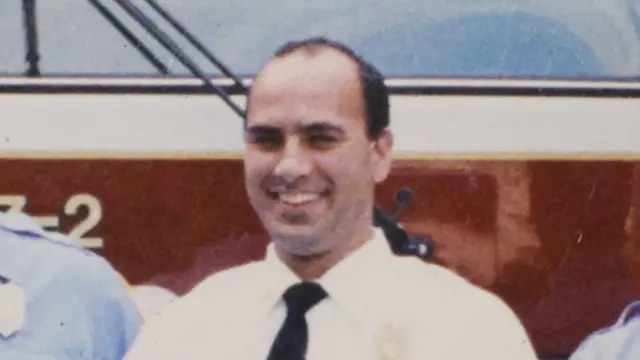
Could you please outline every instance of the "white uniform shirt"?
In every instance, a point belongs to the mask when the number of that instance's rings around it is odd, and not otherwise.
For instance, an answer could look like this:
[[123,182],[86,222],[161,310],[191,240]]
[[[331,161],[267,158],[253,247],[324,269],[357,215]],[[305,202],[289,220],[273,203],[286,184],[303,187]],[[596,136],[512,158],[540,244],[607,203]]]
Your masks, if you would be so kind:
[[131,288],[130,295],[135,303],[142,317],[145,321],[160,313],[163,308],[179,297],[169,290],[159,286],[153,285],[138,285]]
[[[401,359],[462,360],[475,359],[500,360],[533,360],[537,358],[526,333],[516,316],[502,301],[488,292],[472,285],[446,268],[423,263],[419,259],[393,256],[382,231],[376,229],[374,238],[329,271],[318,281],[328,293],[328,297],[306,313],[310,336],[306,360]],[[216,274],[206,279],[185,296],[177,300],[144,327],[126,360],[178,359],[265,360],[273,341],[286,316],[286,306],[281,296],[288,287],[300,281],[292,271],[281,262],[270,244],[265,259]]]

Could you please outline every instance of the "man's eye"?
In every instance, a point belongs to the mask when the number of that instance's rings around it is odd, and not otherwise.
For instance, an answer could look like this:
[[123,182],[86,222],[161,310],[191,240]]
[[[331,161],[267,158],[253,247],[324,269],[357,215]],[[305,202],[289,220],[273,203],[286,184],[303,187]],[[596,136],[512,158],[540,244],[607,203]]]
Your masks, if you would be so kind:
[[259,136],[254,138],[251,142],[261,148],[267,150],[276,150],[282,146],[282,141],[281,137],[275,136]]
[[333,136],[319,134],[315,134],[313,135],[309,135],[307,139],[310,145],[315,148],[326,148],[335,144],[336,140]]

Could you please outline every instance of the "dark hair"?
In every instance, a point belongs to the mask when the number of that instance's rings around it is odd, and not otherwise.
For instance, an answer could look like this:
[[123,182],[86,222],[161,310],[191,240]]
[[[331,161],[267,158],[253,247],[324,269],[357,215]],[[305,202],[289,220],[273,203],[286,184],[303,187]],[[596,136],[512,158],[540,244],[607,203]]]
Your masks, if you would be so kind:
[[297,51],[307,51],[311,56],[324,49],[329,48],[339,51],[354,61],[358,67],[360,83],[361,83],[365,106],[365,115],[367,126],[367,134],[369,138],[373,140],[378,138],[381,133],[390,123],[389,95],[383,76],[378,69],[358,55],[346,45],[337,41],[331,40],[324,37],[313,37],[301,40],[288,42],[277,49],[274,53],[273,57],[283,57]]

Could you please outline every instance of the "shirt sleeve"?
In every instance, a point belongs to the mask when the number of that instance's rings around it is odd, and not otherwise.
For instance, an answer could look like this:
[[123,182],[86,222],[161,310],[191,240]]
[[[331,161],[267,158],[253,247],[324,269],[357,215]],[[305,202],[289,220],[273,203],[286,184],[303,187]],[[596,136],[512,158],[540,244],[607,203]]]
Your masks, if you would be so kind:
[[627,307],[619,317],[616,323],[606,328],[600,329],[592,333],[584,339],[570,357],[570,360],[623,360],[640,359],[640,321],[637,317],[640,310],[640,301],[636,301],[627,306]]
[[[125,356],[123,360],[171,360],[180,358],[190,351],[190,347],[194,344],[192,338],[211,325],[199,322],[203,317],[202,311],[204,306],[198,302],[194,303],[188,299],[182,299],[167,305],[160,313],[146,321],[135,341]],[[206,319],[210,319],[211,313],[207,312]],[[211,341],[216,341],[212,336]],[[205,309],[212,310],[207,307]]]
[[97,264],[104,269],[104,279],[97,279],[104,281],[95,282],[94,286],[102,289],[103,293],[96,301],[99,305],[93,314],[92,318],[94,338],[96,346],[94,352],[97,359],[110,359],[119,360],[123,358],[126,352],[130,348],[139,332],[142,325],[142,319],[123,282],[107,264]]
[[84,326],[91,342],[90,350],[92,359],[109,360],[121,360],[135,339],[142,325],[142,319],[127,291],[125,283],[107,261],[100,257],[91,255],[82,257],[76,262],[70,262],[56,283],[59,292],[66,292],[66,295],[74,305],[71,311],[84,312]]
[[501,360],[539,360],[527,332],[519,319],[508,305],[494,295],[487,295],[484,301],[480,301],[474,309],[480,315],[472,327],[475,330],[470,335],[470,349],[475,349],[475,358]]
[[[250,275],[248,277],[241,272],[239,276],[234,272],[229,272],[224,275],[220,274],[212,275],[187,294],[164,306],[160,312],[147,320],[131,348],[125,356],[124,360],[170,360],[186,358],[195,353],[199,354],[203,351],[210,351],[217,346],[218,334],[226,331],[226,325],[233,321],[237,321],[235,309],[240,308],[248,309],[246,305],[255,303],[254,297],[239,295],[237,290],[247,288],[242,286],[243,280],[255,277]],[[228,356],[217,354],[220,359],[233,358]],[[227,311],[231,306],[235,311]],[[242,298],[248,301],[241,302]]]
[[146,322],[136,340],[125,355],[124,360],[140,360],[153,359],[160,360],[172,358],[171,349],[179,347],[179,344],[175,344],[175,340],[169,335],[171,331],[167,329],[165,324],[169,321],[165,320],[166,311],[157,317],[153,318]]

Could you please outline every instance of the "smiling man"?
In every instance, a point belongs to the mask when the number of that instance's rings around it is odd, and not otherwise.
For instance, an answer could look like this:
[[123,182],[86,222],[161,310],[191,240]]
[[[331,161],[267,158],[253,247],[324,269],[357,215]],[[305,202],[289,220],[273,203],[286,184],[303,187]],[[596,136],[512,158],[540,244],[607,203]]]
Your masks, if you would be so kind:
[[[341,51],[318,44],[300,48],[291,45],[278,51],[276,57],[264,67],[254,83],[249,102],[246,134],[245,175],[246,187],[251,203],[274,242],[274,248],[280,258],[304,279],[315,279],[373,236],[373,195],[375,183],[385,180],[390,168],[393,137],[388,128],[388,99],[382,83],[374,84],[376,70],[362,62],[364,81],[370,82],[367,87],[371,100],[368,105],[362,98],[363,87],[358,64]],[[372,114],[372,121],[368,123],[362,118],[365,113]]]
[[265,259],[213,275],[172,305],[146,326],[126,359],[266,359],[270,360],[333,359],[509,359],[532,360],[536,357],[525,331],[510,309],[495,296],[472,285],[449,270],[411,258],[394,256],[382,231],[373,226],[374,186],[385,180],[390,172],[393,137],[389,125],[389,95],[380,72],[343,45],[321,37],[283,45],[256,76],[250,93],[245,128],[245,184],[250,201],[272,240]]

